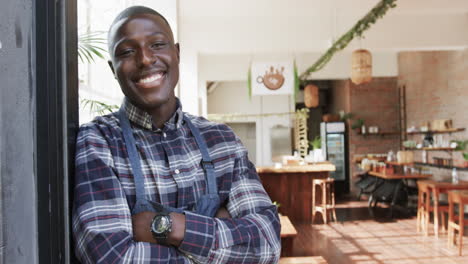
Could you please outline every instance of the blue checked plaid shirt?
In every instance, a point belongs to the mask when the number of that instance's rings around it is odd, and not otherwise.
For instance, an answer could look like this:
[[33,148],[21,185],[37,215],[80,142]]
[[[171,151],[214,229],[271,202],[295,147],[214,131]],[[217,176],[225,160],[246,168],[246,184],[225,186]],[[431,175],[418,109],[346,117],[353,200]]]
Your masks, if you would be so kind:
[[280,252],[280,225],[276,208],[263,188],[254,166],[248,159],[246,150],[231,129],[224,125],[214,123],[200,117],[189,116],[195,126],[199,127],[214,162],[215,171],[220,198],[231,215],[232,219],[211,218],[193,213],[192,209],[200,196],[205,193],[206,186],[205,175],[200,163],[201,155],[197,145],[182,117],[183,113],[180,104],[175,114],[165,125],[163,129],[153,128],[151,116],[125,100],[124,106],[132,126],[145,180],[145,192],[148,199],[159,202],[165,205],[185,210],[186,220],[185,238],[178,248],[133,240],[131,217],[131,210],[136,200],[134,180],[118,119],[115,113],[97,118],[92,122],[81,126],[77,141],[75,190],[73,216],[73,231],[77,256],[84,263],[277,263]]

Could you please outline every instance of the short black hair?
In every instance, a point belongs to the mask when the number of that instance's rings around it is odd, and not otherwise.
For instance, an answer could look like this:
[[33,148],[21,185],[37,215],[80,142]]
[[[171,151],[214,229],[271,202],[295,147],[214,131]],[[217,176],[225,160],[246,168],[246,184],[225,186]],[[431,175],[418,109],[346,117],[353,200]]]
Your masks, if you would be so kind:
[[[108,35],[108,42],[113,27],[114,25],[123,19],[125,19],[133,16],[147,14],[158,16],[164,20],[164,21],[168,26],[171,32],[172,32],[172,30],[168,22],[165,17],[158,12],[151,8],[143,6],[132,6],[127,8],[120,12],[114,20],[109,28]],[[107,44],[110,45],[110,43]]]
[[169,24],[165,17],[155,10],[148,7],[142,6],[132,6],[125,9],[119,13],[112,23],[110,27],[111,29],[114,24],[123,19],[125,19],[132,16],[143,14],[150,14],[158,16],[162,18],[169,27],[171,26]]

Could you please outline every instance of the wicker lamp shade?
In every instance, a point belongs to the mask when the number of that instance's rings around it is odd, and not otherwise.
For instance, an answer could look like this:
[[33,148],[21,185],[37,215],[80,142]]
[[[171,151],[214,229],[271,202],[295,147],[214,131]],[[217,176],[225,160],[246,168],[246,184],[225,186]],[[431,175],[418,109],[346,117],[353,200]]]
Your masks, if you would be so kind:
[[355,50],[352,54],[351,77],[351,81],[355,84],[361,84],[370,82],[372,78],[372,57],[371,53],[367,50],[363,49],[358,49],[360,50]]
[[305,86],[304,91],[304,102],[306,107],[309,108],[314,108],[318,106],[319,104],[319,89],[316,85],[310,84],[309,84]]

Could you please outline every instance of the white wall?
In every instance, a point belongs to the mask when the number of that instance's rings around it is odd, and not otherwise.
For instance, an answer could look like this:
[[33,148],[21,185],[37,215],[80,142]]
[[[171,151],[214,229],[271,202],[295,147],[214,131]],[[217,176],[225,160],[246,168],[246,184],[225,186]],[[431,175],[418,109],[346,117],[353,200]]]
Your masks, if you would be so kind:
[[[249,100],[247,89],[247,81],[228,81],[226,82],[221,82],[207,98],[208,108],[208,114],[252,114],[257,115],[261,114],[288,113],[294,110],[294,105],[290,96],[281,95],[267,96],[253,96]],[[270,129],[276,125],[280,125],[288,127],[292,127],[292,120],[291,116],[285,115],[280,116],[262,117],[251,117],[238,120],[236,122],[256,122],[256,165],[261,166],[272,165],[270,139]],[[229,123],[235,123],[237,120],[234,120]]]

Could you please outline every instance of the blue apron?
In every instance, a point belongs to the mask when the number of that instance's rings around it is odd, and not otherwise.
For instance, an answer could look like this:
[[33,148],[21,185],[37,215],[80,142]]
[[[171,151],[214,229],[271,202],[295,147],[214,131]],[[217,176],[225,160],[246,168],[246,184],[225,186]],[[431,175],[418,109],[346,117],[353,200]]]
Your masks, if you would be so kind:
[[[136,202],[132,210],[132,215],[134,215],[144,211],[159,212],[165,211],[183,213],[183,210],[163,205],[159,203],[152,201],[146,199],[144,185],[144,179],[141,167],[139,156],[136,149],[135,140],[130,123],[123,107],[122,106],[117,114],[121,124],[124,140],[130,161],[135,183],[136,191]],[[196,208],[195,213],[210,217],[214,217],[220,205],[220,199],[218,194],[213,162],[209,154],[207,146],[201,136],[199,129],[184,115],[183,119],[187,124],[200,150],[202,157],[201,165],[204,170],[206,178],[208,192],[200,197],[196,204]]]

